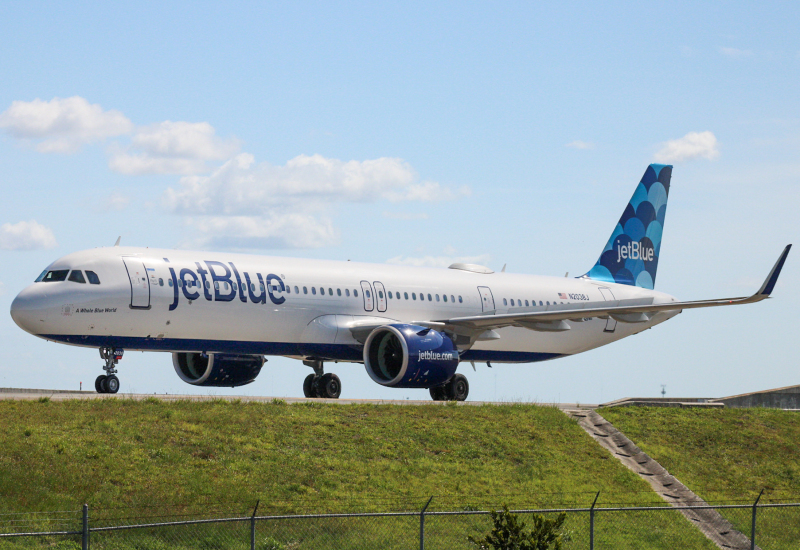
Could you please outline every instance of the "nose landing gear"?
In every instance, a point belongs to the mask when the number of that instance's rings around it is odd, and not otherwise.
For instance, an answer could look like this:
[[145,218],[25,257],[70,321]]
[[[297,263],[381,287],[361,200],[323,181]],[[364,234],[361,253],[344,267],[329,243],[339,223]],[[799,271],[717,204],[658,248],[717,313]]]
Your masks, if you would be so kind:
[[103,369],[107,374],[98,376],[95,381],[95,388],[98,393],[109,393],[114,394],[118,392],[120,385],[119,379],[116,375],[117,370],[115,366],[123,356],[123,350],[118,350],[114,348],[99,348],[101,358],[106,361]]
[[303,390],[305,398],[322,398],[335,399],[339,398],[341,391],[341,382],[338,376],[332,373],[323,373],[323,361],[319,360],[305,360],[304,364],[314,369],[314,373],[307,376],[303,384]]

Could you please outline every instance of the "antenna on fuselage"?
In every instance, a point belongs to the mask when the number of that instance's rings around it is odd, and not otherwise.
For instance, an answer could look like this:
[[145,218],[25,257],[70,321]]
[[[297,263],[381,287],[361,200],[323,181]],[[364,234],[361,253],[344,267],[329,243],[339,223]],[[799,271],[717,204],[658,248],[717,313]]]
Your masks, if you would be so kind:
[[114,245],[116,247],[118,247],[120,243],[121,239],[121,235],[120,237],[119,235]]
[[506,268],[507,264],[504,264],[503,269],[502,267],[501,272],[505,272],[506,270]]

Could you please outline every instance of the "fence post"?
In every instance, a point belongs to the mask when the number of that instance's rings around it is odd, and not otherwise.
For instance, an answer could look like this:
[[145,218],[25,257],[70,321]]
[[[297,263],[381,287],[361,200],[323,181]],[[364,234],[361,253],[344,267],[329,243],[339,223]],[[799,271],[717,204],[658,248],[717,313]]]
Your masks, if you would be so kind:
[[260,498],[256,503],[251,518],[251,529],[250,536],[251,550],[255,550],[255,519],[257,511],[260,502]]
[[427,502],[424,506],[420,513],[420,550],[424,550],[424,523],[425,513],[427,509],[433,498],[433,495]]
[[599,497],[600,492],[598,491],[590,509],[590,550],[594,550],[594,526],[595,506],[597,501]]
[[89,550],[89,525],[88,504],[84,504],[82,511],[82,550]]
[[757,505],[762,495],[763,495],[764,490],[763,487],[753,505],[752,513],[751,536],[751,550],[755,550],[756,521]]

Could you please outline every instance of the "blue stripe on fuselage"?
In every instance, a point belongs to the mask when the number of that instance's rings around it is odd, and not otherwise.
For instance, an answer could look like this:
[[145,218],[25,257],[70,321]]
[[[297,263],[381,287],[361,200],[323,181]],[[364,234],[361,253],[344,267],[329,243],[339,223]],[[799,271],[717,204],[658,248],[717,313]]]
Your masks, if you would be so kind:
[[[45,339],[68,344],[97,348],[104,347],[132,350],[159,351],[196,351],[251,355],[294,356],[311,356],[327,360],[355,361],[359,362],[363,361],[362,347],[339,344],[292,343],[219,340],[129,337],[85,335],[38,335]],[[565,354],[552,353],[488,350],[477,350],[473,349],[466,352],[460,356],[461,361],[537,362],[561,357]]]

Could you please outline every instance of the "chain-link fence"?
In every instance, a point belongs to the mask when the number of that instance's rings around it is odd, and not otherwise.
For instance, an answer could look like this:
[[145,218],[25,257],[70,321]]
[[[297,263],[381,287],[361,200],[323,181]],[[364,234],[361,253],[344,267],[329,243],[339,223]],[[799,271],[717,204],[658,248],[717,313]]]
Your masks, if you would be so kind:
[[[101,510],[91,513],[88,506],[76,512],[0,514],[0,550],[24,548],[146,550],[174,549],[301,550],[305,549],[402,550],[476,549],[467,537],[481,537],[492,529],[490,511],[473,509],[449,510],[432,509],[430,500],[417,510],[388,512],[273,515],[259,514],[257,504],[250,513],[227,517],[188,517],[182,513],[163,516],[132,513],[104,515]],[[566,519],[561,528],[564,549],[646,548],[651,549],[694,548],[711,549],[720,547],[707,537],[697,519],[710,510],[718,512],[741,533],[737,548],[783,549],[800,547],[800,502],[756,502],[748,504],[731,504],[688,507],[656,506],[601,507],[597,506],[511,510],[530,526],[533,513],[552,518],[564,511]]]

